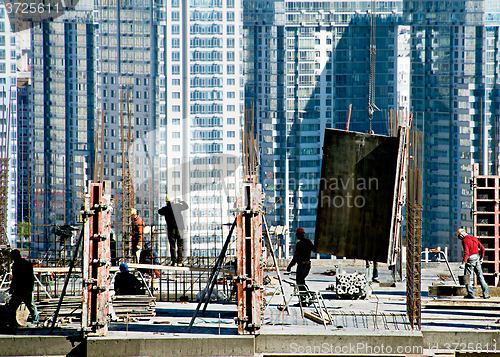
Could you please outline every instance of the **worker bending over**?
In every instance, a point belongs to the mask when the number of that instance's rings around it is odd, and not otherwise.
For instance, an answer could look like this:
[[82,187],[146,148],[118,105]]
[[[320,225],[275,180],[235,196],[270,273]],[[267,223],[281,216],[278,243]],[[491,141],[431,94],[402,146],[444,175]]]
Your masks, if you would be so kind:
[[[459,229],[457,232],[457,236],[462,242],[464,253],[463,264],[459,267],[464,268],[465,263],[464,275],[470,275],[470,281],[468,285],[466,285],[467,291],[465,298],[474,298],[473,279],[473,271],[476,274],[478,281],[482,288],[483,294],[483,298],[488,299],[489,297],[488,290],[488,286],[484,279],[482,272],[482,262],[484,257],[485,251],[483,246],[476,237],[467,234],[464,229]],[[481,258],[479,258],[479,250],[481,250]]]

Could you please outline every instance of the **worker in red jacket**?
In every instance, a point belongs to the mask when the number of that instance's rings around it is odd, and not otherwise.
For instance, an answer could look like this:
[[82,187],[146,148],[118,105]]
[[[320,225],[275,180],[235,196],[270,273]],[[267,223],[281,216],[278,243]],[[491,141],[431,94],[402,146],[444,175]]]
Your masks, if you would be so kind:
[[140,259],[140,254],[142,249],[144,238],[144,229],[145,225],[143,220],[137,213],[137,209],[133,208],[130,210],[131,216],[131,235],[132,252],[134,259],[138,264]]
[[298,288],[300,292],[300,304],[307,306],[310,304],[307,302],[308,298],[307,293],[308,289],[305,280],[310,271],[311,265],[311,253],[314,248],[312,241],[305,237],[305,230],[302,228],[296,228],[295,234],[298,240],[296,244],[296,248],[295,253],[290,263],[287,268],[287,271],[290,272],[292,267],[297,263],[296,277],[296,281]]
[[[460,268],[463,268],[465,263],[464,275],[470,275],[470,283],[466,286],[468,294],[464,298],[474,298],[474,292],[472,284],[473,280],[473,271],[476,274],[478,281],[482,288],[483,294],[483,298],[487,299],[489,298],[488,291],[488,286],[484,279],[482,272],[482,267],[481,265],[484,257],[485,251],[483,246],[476,237],[467,234],[464,229],[459,229],[457,232],[457,236],[462,242],[464,253],[463,263]],[[481,252],[481,258],[479,254],[479,249]]]

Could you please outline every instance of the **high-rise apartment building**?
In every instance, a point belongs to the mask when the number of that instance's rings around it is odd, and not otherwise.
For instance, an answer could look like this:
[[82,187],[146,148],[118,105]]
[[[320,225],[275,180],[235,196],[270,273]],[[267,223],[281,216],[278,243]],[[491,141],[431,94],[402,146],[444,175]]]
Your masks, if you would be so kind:
[[31,69],[32,81],[31,153],[30,158],[31,176],[31,203],[32,249],[38,252],[39,256],[34,258],[52,259],[57,258],[58,241],[53,232],[55,225],[76,224],[82,203],[85,184],[94,165],[95,97],[95,73],[96,53],[95,42],[96,28],[93,18],[93,2],[80,1],[75,10],[71,11],[51,22],[44,23],[31,29],[32,53]]
[[0,231],[0,240],[3,244],[7,243],[13,245],[15,241],[17,222],[17,162],[18,158],[17,145],[17,110],[16,55],[15,35],[11,28],[8,15],[3,4],[0,4],[0,11],[0,118],[0,156],[2,160],[2,183],[0,192],[2,203],[0,209],[0,219],[2,222],[2,231]]
[[[245,100],[256,108],[256,122],[259,127],[259,141],[261,148],[261,174],[266,195],[266,207],[276,204],[266,216],[270,225],[287,225],[292,235],[296,227],[303,227],[310,238],[314,236],[319,178],[321,165],[323,133],[326,128],[345,129],[351,104],[350,130],[366,132],[371,128],[378,134],[387,134],[386,118],[389,110],[397,108],[397,55],[398,27],[401,19],[402,1],[389,2],[376,2],[376,22],[372,28],[370,12],[370,1],[310,1],[306,2],[286,1],[263,2],[244,1],[245,73],[246,77]],[[375,81],[375,104],[381,111],[376,113],[371,124],[368,119],[368,107],[370,56],[370,32],[373,27],[376,48]]]
[[163,204],[166,193],[171,199],[178,198],[187,201],[190,207],[185,216],[186,229],[184,233],[186,250],[193,256],[218,256],[228,229],[223,229],[225,224],[232,222],[233,209],[241,178],[241,143],[240,134],[243,112],[243,87],[241,2],[232,0],[166,0],[158,12],[159,67],[157,80],[159,84],[159,126],[160,192],[159,199]]
[[454,233],[462,226],[472,233],[472,191],[470,185],[473,163],[481,164],[481,174],[498,174],[499,152],[499,106],[498,83],[500,44],[500,3],[496,1],[420,1],[404,1],[404,23],[411,26],[411,110],[413,114],[413,122],[424,134],[423,213],[423,246],[448,248],[452,259],[457,260],[461,258],[461,246]]

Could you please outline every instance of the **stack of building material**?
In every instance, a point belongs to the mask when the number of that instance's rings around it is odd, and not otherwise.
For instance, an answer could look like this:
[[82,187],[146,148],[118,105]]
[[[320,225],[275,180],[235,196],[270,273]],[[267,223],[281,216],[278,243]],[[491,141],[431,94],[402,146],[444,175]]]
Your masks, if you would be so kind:
[[[76,320],[81,320],[82,312],[82,296],[65,296],[61,304],[61,307],[58,314],[58,320],[62,322],[72,322]],[[57,308],[59,302],[59,298],[54,298],[50,299],[45,299],[40,301],[36,303],[40,318],[42,322],[46,321],[47,323],[51,322]]]
[[336,281],[337,282],[336,287],[337,298],[344,299],[352,299],[365,298],[367,294],[367,289],[368,285],[366,275],[362,273],[356,272],[351,274],[343,273],[337,274]]
[[112,302],[115,313],[118,317],[152,317],[156,315],[155,307],[156,305],[156,298],[146,295],[116,295],[112,297]]

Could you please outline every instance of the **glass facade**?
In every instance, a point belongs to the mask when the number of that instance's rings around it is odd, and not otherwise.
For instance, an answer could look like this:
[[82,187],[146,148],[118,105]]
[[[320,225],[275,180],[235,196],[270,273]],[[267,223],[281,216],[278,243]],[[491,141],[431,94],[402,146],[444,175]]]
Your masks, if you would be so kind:
[[3,2],[0,6],[0,94],[1,98],[0,109],[1,109],[0,118],[1,123],[0,128],[0,157],[7,160],[8,164],[8,171],[6,176],[7,182],[7,190],[2,192],[4,202],[6,206],[2,206],[2,220],[5,219],[5,230],[2,234],[2,238],[6,238],[9,244],[13,244],[15,241],[17,218],[17,178],[18,170],[17,166],[18,158],[17,136],[18,132],[17,125],[17,105],[16,100],[17,96],[16,61],[16,48],[15,35],[11,28]]
[[43,251],[47,251],[43,259],[54,259],[57,242],[53,232],[54,225],[77,224],[82,203],[85,184],[93,168],[95,155],[94,137],[95,131],[95,32],[96,28],[92,19],[92,12],[86,8],[87,3],[81,2],[75,11],[70,12],[51,23],[45,23],[32,29],[31,34],[32,49],[31,74],[33,82],[32,87],[32,97],[31,152],[30,157],[31,169],[31,222],[33,229],[33,249],[38,251],[40,256],[32,258],[42,258]]
[[113,228],[121,249],[122,222],[127,219],[130,207],[135,207],[147,225],[155,226],[161,256],[166,256],[167,246],[163,219],[156,211],[165,204],[165,196],[186,200],[191,208],[184,216],[187,228],[184,233],[186,256],[214,256],[219,254],[224,234],[223,225],[231,221],[241,175],[241,127],[243,107],[243,75],[241,63],[241,5],[231,0],[217,1],[129,1],[103,0],[95,4],[79,4],[76,9],[88,11],[86,17],[75,15],[76,11],[32,30],[33,62],[33,135],[36,139],[31,159],[35,168],[32,180],[32,216],[37,249],[43,250],[52,247],[49,237],[53,224],[72,224],[76,221],[86,180],[109,180],[115,204]]
[[448,247],[450,259],[461,260],[461,245],[454,233],[462,226],[472,233],[472,192],[470,184],[473,164],[480,164],[480,174],[498,175],[499,105],[498,95],[500,8],[496,1],[404,1],[404,22],[411,26],[411,110],[413,114],[413,123],[424,132],[423,246],[431,248]]
[[157,217],[159,188],[158,183],[159,162],[155,140],[157,133],[157,95],[158,91],[157,74],[158,44],[157,27],[155,23],[156,6],[153,1],[100,0],[97,7],[99,13],[97,44],[97,97],[96,112],[100,136],[105,135],[102,144],[98,144],[98,176],[111,182],[111,190],[114,201],[114,213],[112,219],[112,226],[118,241],[117,250],[122,251],[122,233],[128,223],[131,208],[136,208],[146,225],[158,225]]
[[[316,224],[317,196],[321,167],[323,133],[326,128],[346,129],[349,105],[352,105],[350,130],[366,132],[371,128],[378,134],[387,134],[386,117],[389,110],[397,108],[397,48],[398,28],[401,18],[402,2],[377,2],[375,35],[377,52],[375,86],[375,103],[381,111],[375,113],[371,124],[368,119],[368,111],[370,28],[370,1],[335,2],[331,1],[295,2],[274,1],[270,2],[244,1],[246,102],[254,104],[257,109],[256,122],[259,128],[259,142],[261,146],[261,175],[266,193],[265,204],[267,208],[276,203],[266,216],[270,225],[288,225],[293,238],[295,228],[303,226],[309,238],[313,238]],[[283,248],[285,253],[290,247],[286,242]]]

